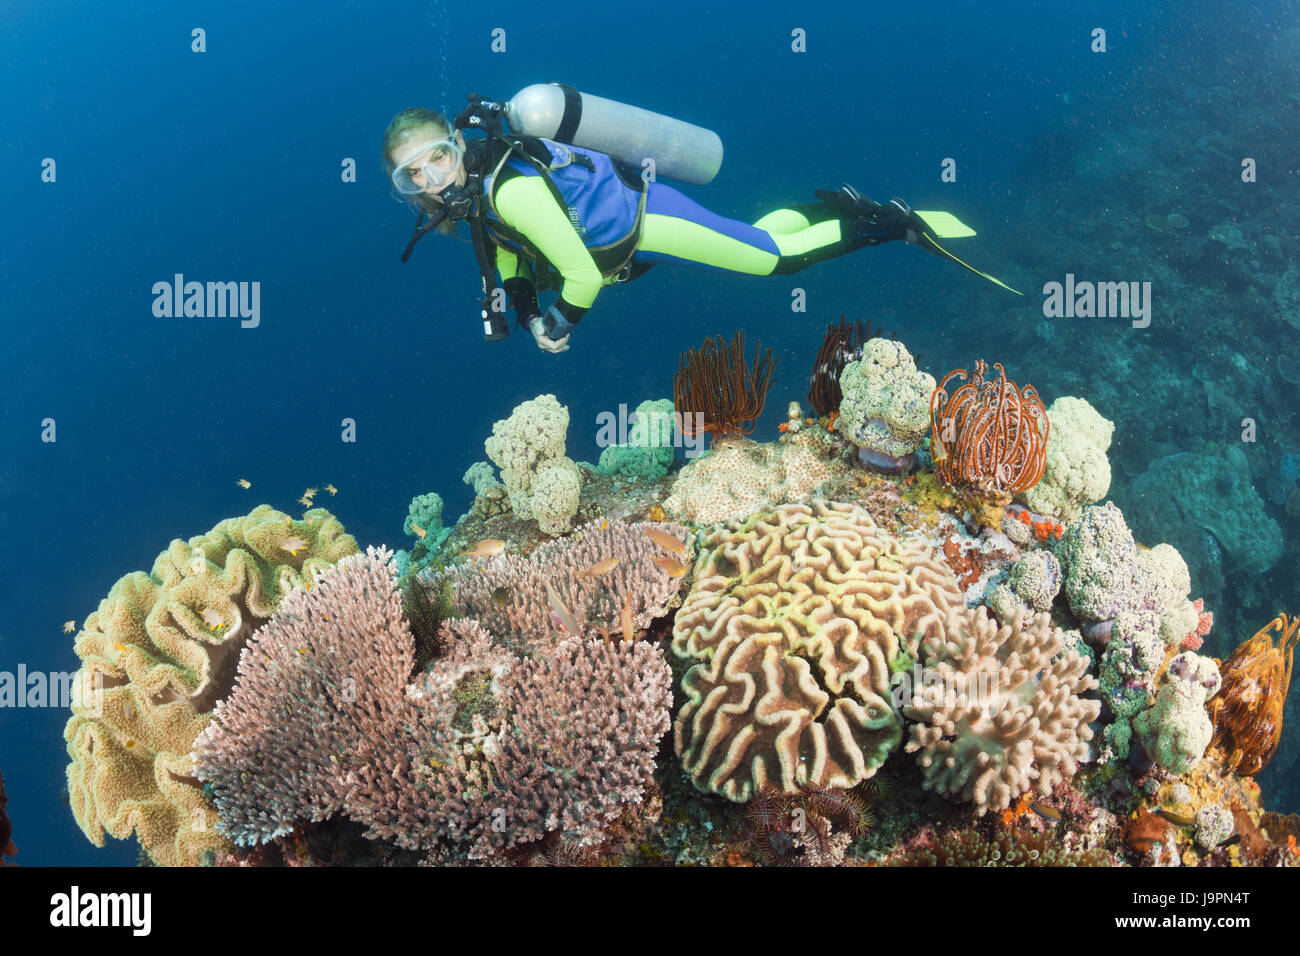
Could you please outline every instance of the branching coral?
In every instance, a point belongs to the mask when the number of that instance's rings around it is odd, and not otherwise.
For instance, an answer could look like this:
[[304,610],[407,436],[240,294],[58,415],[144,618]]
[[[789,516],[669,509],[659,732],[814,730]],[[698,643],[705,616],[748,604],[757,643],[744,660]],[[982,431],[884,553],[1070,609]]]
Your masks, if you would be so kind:
[[675,620],[672,647],[678,657],[695,662],[682,680],[685,697],[675,723],[676,750],[696,787],[743,803],[766,785],[791,794],[806,786],[850,787],[872,775],[901,739],[902,722],[890,699],[891,667],[905,667],[920,638],[937,631],[947,610],[962,605],[962,595],[950,572],[922,541],[895,539],[855,505],[817,502],[810,505],[789,505],[728,523],[703,539],[694,584]]
[[1007,808],[1015,797],[1032,788],[1047,796],[1056,784],[1073,775],[1085,758],[1092,732],[1087,724],[1098,717],[1101,703],[1081,696],[1098,685],[1096,679],[1086,674],[1089,659],[1066,647],[1064,636],[1044,612],[1027,619],[1019,614],[1002,627],[983,608],[950,611],[944,629],[921,641],[920,653],[926,677],[903,711],[914,722],[906,751],[918,752],[926,789],[972,801],[980,813]]
[[196,737],[208,723],[213,705],[230,691],[241,649],[253,632],[271,616],[283,596],[337,560],[356,551],[356,543],[324,508],[308,511],[301,522],[261,504],[247,516],[222,521],[209,532],[186,541],[175,540],[156,560],[150,573],[136,572],[120,578],[77,636],[76,650],[83,662],[72,717],[65,730],[69,756],[68,783],[72,811],[89,840],[102,847],[106,834],[122,840],[135,834],[154,862],[163,865],[196,864],[230,845],[213,827],[214,811],[193,776],[190,751]]
[[[949,371],[933,392],[930,403],[932,443],[936,474],[951,485],[966,485],[1002,498],[1035,486],[1044,473],[1050,426],[1047,414],[1033,386],[1018,387],[1006,378],[1004,367],[997,362],[998,382],[984,380],[988,365],[981,359],[971,380],[966,383],[967,369]],[[956,376],[965,382],[949,396],[947,385]]]
[[[1214,727],[1212,746],[1221,747],[1227,754],[1227,769],[1242,774],[1256,774],[1267,766],[1276,752],[1281,738],[1285,700],[1289,689],[1295,649],[1300,640],[1300,616],[1290,622],[1285,614],[1280,615],[1237,648],[1221,666],[1222,686],[1207,707]],[[1274,645],[1274,630],[1278,640]]]

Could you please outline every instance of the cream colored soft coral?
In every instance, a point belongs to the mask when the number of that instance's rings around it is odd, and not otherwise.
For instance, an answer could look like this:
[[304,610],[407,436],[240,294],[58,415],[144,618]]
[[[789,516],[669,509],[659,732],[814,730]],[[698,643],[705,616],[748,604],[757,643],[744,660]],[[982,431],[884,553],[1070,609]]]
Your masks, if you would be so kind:
[[1080,696],[1097,687],[1097,679],[1086,674],[1089,660],[1066,646],[1063,634],[1044,612],[1028,618],[1020,612],[1000,627],[984,607],[950,611],[942,633],[921,641],[921,680],[911,688],[911,700],[902,710],[913,723],[905,750],[919,753],[924,788],[974,802],[980,814],[1009,807],[1014,799],[1031,788],[1046,796],[1058,782],[1074,775],[1087,754],[1092,732],[1087,723],[1097,719],[1101,702]]

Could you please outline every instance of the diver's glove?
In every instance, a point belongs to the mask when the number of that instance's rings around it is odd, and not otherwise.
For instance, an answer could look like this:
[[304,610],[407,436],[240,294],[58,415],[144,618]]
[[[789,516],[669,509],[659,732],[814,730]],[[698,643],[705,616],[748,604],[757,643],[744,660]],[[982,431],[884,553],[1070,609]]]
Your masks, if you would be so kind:
[[561,353],[569,348],[568,336],[574,327],[558,310],[555,306],[551,306],[545,316],[539,315],[529,320],[528,327],[539,348],[550,353]]

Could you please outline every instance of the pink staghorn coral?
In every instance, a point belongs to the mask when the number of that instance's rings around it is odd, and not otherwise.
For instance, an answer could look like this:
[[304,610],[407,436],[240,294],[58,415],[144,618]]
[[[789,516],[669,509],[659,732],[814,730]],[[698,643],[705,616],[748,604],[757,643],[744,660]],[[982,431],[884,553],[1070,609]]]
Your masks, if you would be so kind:
[[242,845],[257,845],[287,833],[303,821],[320,821],[339,811],[369,828],[368,836],[408,848],[483,858],[561,831],[565,841],[578,847],[599,843],[606,825],[640,800],[669,720],[672,674],[653,645],[576,638],[532,643],[525,634],[508,633],[510,647],[530,649],[522,658],[475,619],[447,621],[441,635],[447,650],[413,685],[407,683],[414,659],[414,642],[402,612],[389,551],[373,549],[323,573],[309,591],[293,591],[272,621],[254,635],[241,660],[236,690],[217,710],[217,722],[198,739],[198,775],[211,783],[224,831]]
[[273,619],[254,634],[240,658],[234,692],[215,707],[214,720],[196,739],[193,756],[198,777],[209,782],[221,821],[218,828],[243,846],[255,845],[287,833],[301,820],[321,821],[339,809],[347,797],[342,775],[361,755],[361,742],[390,735],[407,716],[403,690],[413,664],[414,645],[394,582],[390,550],[370,548],[366,554],[347,557],[317,576],[309,591],[298,587],[285,598]]
[[[609,521],[604,528],[594,521],[574,531],[572,535],[540,546],[526,557],[502,553],[486,561],[462,566],[453,574],[457,613],[477,619],[499,640],[523,651],[515,641],[552,645],[567,635],[554,621],[545,586],[551,585],[585,631],[582,636],[596,636],[598,626],[618,633],[624,601],[629,599],[635,627],[641,630],[666,613],[680,589],[681,580],[671,576],[654,561],[669,553],[643,535],[648,530],[662,531],[687,543],[685,552],[673,556],[687,564],[691,560],[691,535],[679,525],[667,523]],[[619,561],[611,571],[599,576],[586,574],[589,569],[613,557]]]
[[1179,645],[1179,649],[1185,651],[1198,651],[1203,644],[1203,638],[1208,635],[1213,626],[1213,613],[1204,610],[1204,598],[1198,598],[1192,603],[1197,616],[1197,622],[1196,627],[1189,631],[1182,639]]
[[[578,638],[564,640],[542,655],[520,661],[498,648],[477,621],[450,622],[444,635],[452,651],[433,665],[420,690],[410,692],[421,708],[421,723],[374,744],[374,753],[354,775],[355,817],[371,826],[371,834],[411,848],[432,849],[448,841],[467,841],[471,860],[540,840],[557,829],[572,846],[587,846],[602,842],[604,827],[642,797],[644,785],[653,772],[659,740],[668,729],[672,674],[659,653],[647,643],[615,644]],[[412,793],[410,778],[421,780]]]
[[1029,618],[1019,611],[1001,628],[985,608],[950,610],[942,632],[922,640],[920,649],[925,678],[904,707],[904,715],[915,721],[905,751],[918,752],[926,789],[972,801],[980,813],[1007,808],[1016,797],[1032,788],[1046,797],[1054,785],[1073,775],[1086,756],[1092,732],[1087,723],[1097,719],[1101,702],[1079,696],[1098,687],[1097,680],[1087,674],[1088,658],[1066,648],[1063,635],[1044,612]]

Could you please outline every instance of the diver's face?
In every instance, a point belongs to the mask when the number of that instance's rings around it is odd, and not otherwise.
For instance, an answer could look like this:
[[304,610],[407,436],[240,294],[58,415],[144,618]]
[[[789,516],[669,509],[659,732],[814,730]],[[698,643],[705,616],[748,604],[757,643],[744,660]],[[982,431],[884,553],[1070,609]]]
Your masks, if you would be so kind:
[[[395,167],[405,168],[405,177],[416,190],[415,195],[438,196],[453,185],[465,185],[466,174],[462,160],[464,142],[462,134],[458,131],[452,139],[430,128],[422,132],[411,136],[390,157]],[[450,148],[445,144],[450,141],[456,144],[457,149]]]

